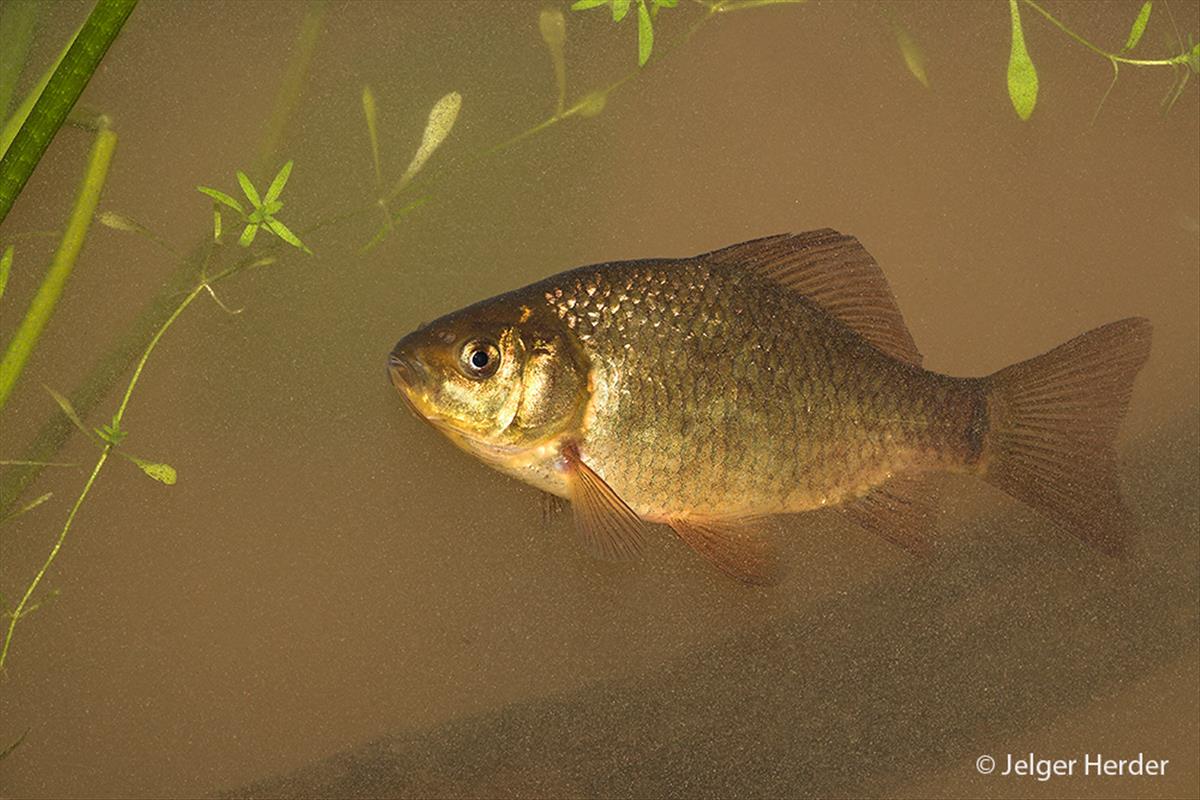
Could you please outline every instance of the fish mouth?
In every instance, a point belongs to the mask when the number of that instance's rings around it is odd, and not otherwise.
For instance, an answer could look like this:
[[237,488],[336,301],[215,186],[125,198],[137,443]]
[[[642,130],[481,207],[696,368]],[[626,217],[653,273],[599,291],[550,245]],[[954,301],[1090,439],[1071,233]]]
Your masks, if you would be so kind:
[[435,424],[440,417],[427,411],[423,406],[424,393],[423,388],[428,383],[429,377],[428,372],[421,363],[398,348],[388,356],[388,368],[390,379],[411,412],[420,419]]

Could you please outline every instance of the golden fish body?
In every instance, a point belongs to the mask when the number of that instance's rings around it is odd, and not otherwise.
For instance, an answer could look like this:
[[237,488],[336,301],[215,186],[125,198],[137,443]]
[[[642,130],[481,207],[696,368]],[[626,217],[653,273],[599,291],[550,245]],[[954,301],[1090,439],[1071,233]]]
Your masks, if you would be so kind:
[[688,261],[635,263],[569,272],[533,289],[574,332],[591,370],[592,393],[583,423],[573,434],[581,455],[641,517],[661,522],[678,516],[737,517],[811,510],[863,494],[897,472],[918,468],[967,466],[978,454],[978,437],[972,443],[968,428],[981,409],[972,382],[939,376],[889,357],[809,302],[789,296],[778,285],[745,270]]
[[[747,580],[763,579],[771,561],[754,529],[760,517],[834,506],[891,540],[917,549],[933,519],[918,477],[933,470],[974,471],[1051,514],[1061,525],[1108,550],[1118,550],[1127,526],[1110,461],[1105,462],[1135,374],[1149,351],[1149,324],[1135,319],[1109,325],[1038,358],[985,378],[955,378],[924,370],[879,267],[853,238],[826,230],[749,242],[693,258],[621,262],[575,269],[442,318],[403,339],[392,353],[393,379],[412,407],[470,453],[538,488],[571,500],[583,540],[596,553],[613,558],[637,550],[643,522],[664,522],[724,570]],[[1066,460],[1089,453],[1100,466],[1064,473]]]

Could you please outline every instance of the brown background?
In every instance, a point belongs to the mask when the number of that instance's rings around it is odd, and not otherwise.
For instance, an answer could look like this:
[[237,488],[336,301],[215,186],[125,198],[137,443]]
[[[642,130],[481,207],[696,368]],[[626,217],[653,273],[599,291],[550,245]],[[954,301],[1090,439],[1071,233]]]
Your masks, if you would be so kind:
[[[410,730],[607,680],[643,675],[747,628],[841,597],[907,568],[903,553],[827,519],[789,529],[790,580],[772,590],[749,590],[720,578],[665,536],[638,565],[597,565],[576,549],[564,518],[542,523],[536,493],[476,464],[408,415],[387,383],[382,360],[396,339],[425,319],[573,265],[616,258],[687,255],[763,234],[828,226],[856,234],[883,265],[930,369],[982,375],[1109,320],[1140,313],[1156,323],[1155,351],[1136,388],[1124,448],[1162,455],[1130,462],[1129,487],[1192,486],[1169,496],[1130,492],[1146,533],[1136,562],[1141,575],[1197,570],[1196,446],[1200,273],[1200,102],[1192,84],[1167,118],[1158,113],[1169,71],[1126,68],[1094,126],[1088,122],[1111,76],[1109,66],[1025,10],[1025,29],[1042,84],[1034,119],[1020,123],[1004,90],[1010,24],[1005,3],[924,3],[893,6],[927,54],[930,91],[908,76],[879,4],[829,3],[746,11],[716,19],[614,94],[600,117],[561,124],[497,157],[472,162],[468,156],[537,122],[553,109],[553,75],[536,27],[538,4],[353,2],[329,4],[308,81],[277,160],[297,160],[280,217],[296,228],[369,199],[375,182],[359,102],[363,82],[378,95],[384,168],[395,179],[417,145],[429,106],[451,89],[465,97],[458,126],[426,170],[441,182],[435,200],[367,256],[357,252],[378,221],[371,213],[306,237],[318,257],[295,256],[219,288],[236,317],[205,301],[188,311],[155,353],[126,417],[130,451],[173,463],[181,480],[166,489],[123,462],[106,469],[45,586],[62,594],[19,626],[0,697],[0,742],[30,735],[0,767],[0,793],[10,796],[197,795],[287,770],[389,731]],[[303,4],[147,3],[138,8],[81,102],[111,115],[121,140],[101,206],[136,218],[185,250],[207,233],[210,207],[196,183],[234,190],[233,170],[251,165],[304,10]],[[997,731],[993,752],[1109,752],[1173,759],[1164,781],[1030,784],[977,778],[970,759],[913,765],[901,782],[910,794],[1197,794],[1198,655],[1192,635],[1169,662],[1025,729]],[[174,269],[153,243],[96,226],[60,309],[3,418],[0,458],[13,458],[54,405],[39,386],[71,387]],[[61,228],[90,142],[82,131],[61,132],[0,234]],[[617,79],[635,62],[635,28],[597,11],[567,15],[570,95]],[[0,591],[13,598],[44,556],[85,473],[65,469],[38,483],[56,499],[3,530]],[[1036,561],[1056,535],[1035,515],[980,485],[956,481],[942,536],[961,545],[988,532],[960,524],[981,508],[1018,520],[1014,545]],[[1027,647],[1054,648],[1071,640],[1074,623],[1054,613],[1104,560],[1056,541],[1083,565],[1071,585],[1043,587]],[[1122,43],[1139,3],[1051,4],[1073,27],[1108,47]],[[0,339],[9,336],[53,249],[46,238],[22,241],[0,315]],[[88,7],[50,4],[33,57],[39,71]],[[700,11],[684,2],[658,19],[660,54]],[[1164,10],[1158,3],[1141,49],[1168,53]],[[1196,3],[1170,6],[1183,33],[1200,31]],[[1196,627],[1195,592],[1175,597],[1181,629]],[[95,452],[77,440],[62,457],[89,464]],[[1023,646],[989,656],[1019,668]],[[971,626],[971,607],[941,625]],[[732,663],[762,681],[773,672]]]

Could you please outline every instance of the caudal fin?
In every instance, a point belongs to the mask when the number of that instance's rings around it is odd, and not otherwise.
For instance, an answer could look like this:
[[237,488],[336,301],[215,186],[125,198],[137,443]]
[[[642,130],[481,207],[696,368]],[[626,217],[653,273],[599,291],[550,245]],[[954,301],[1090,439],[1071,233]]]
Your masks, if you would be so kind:
[[1114,445],[1118,429],[1128,407],[1134,378],[1149,356],[1152,328],[1145,318],[1128,318],[1091,330],[1042,355],[1006,368],[984,379],[988,389],[988,427],[982,461],[984,479],[1046,514],[1055,524],[1108,554],[1123,555],[1133,529],[1130,515],[1120,496]]

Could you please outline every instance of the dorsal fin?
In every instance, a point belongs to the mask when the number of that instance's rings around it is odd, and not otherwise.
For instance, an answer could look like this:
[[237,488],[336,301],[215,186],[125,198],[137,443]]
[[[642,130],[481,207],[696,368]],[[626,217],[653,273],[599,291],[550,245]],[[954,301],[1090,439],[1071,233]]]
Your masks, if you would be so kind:
[[855,238],[830,229],[822,229],[803,233],[775,235],[731,246],[697,257],[711,264],[748,268],[799,293],[860,335],[883,353],[915,366],[920,366],[922,358],[905,324],[894,297],[879,265]]

